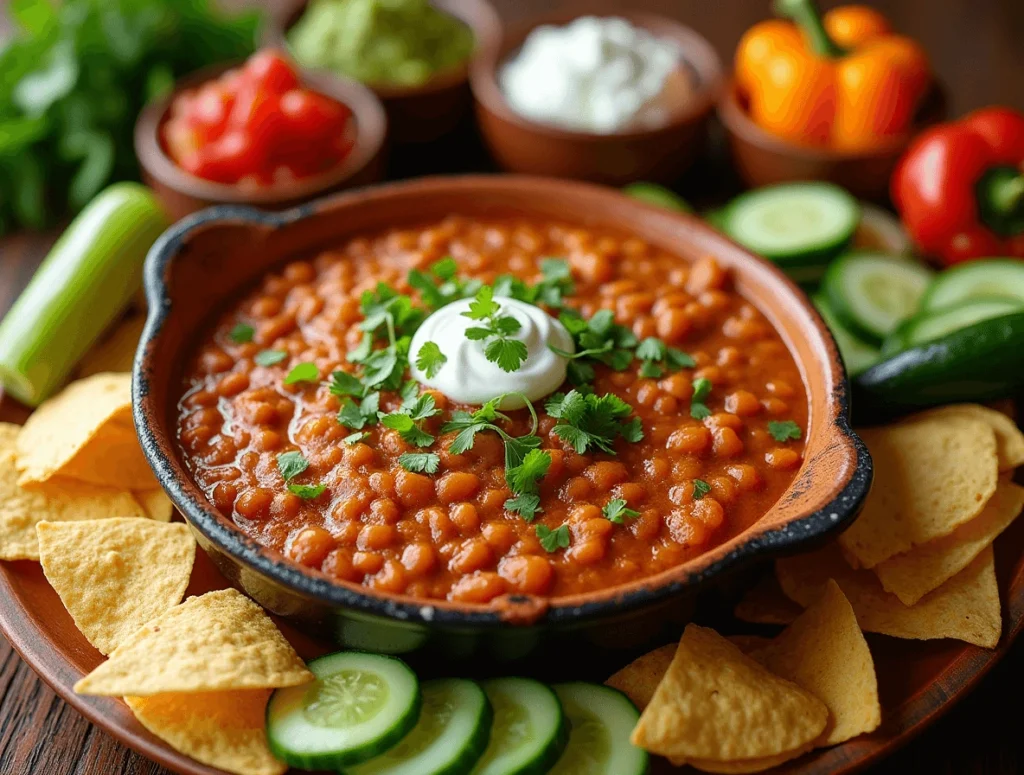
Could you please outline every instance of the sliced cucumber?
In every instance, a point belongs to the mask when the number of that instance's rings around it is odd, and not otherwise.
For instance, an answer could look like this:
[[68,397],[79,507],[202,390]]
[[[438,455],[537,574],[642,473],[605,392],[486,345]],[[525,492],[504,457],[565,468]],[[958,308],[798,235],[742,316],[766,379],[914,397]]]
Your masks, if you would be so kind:
[[550,771],[550,775],[645,775],[648,770],[648,753],[630,743],[630,736],[639,718],[639,712],[625,695],[610,687],[580,682],[555,685],[554,689],[569,720],[571,730],[568,745],[556,764]]
[[414,727],[420,714],[421,694],[417,677],[404,662],[395,658],[360,652],[340,652],[313,660],[308,667],[317,679],[310,684],[278,690],[271,697],[267,710],[267,738],[270,749],[278,759],[301,769],[333,769],[366,761],[392,748]]
[[842,188],[828,183],[809,182],[776,185],[752,191],[742,195],[729,204],[724,219],[724,230],[735,240],[749,249],[786,267],[826,262],[849,245],[860,221],[861,213],[858,201]]
[[725,231],[726,215],[726,208],[718,208],[705,211],[701,216],[703,220],[714,228],[721,231]]
[[906,350],[882,361],[860,375],[854,382],[854,403],[857,422],[875,421],[902,412],[933,405],[964,401],[973,402],[993,400],[1013,396],[1024,390],[1024,359],[1020,356],[1024,347],[1024,311],[981,321],[924,344]]
[[550,688],[536,680],[521,678],[500,678],[487,681],[482,684],[494,710],[494,717],[490,742],[484,754],[473,770],[471,775],[544,775],[560,757],[568,741],[569,727],[558,698]]
[[1024,260],[1007,258],[1009,259],[992,259],[970,262],[947,270],[937,275],[921,299],[921,310],[933,310],[947,307],[981,297],[1005,297],[1019,300],[1024,304]]
[[861,220],[853,240],[854,249],[898,255],[912,255],[913,245],[900,220],[888,211],[867,202],[861,202],[862,215]]
[[874,253],[850,253],[834,261],[827,270],[823,283],[823,290],[830,306],[842,324],[858,337],[869,343],[879,343],[903,321],[915,314],[921,298],[933,276],[932,272],[921,264],[904,258]]
[[439,679],[423,683],[422,688],[423,704],[418,723],[398,744],[384,753],[364,763],[344,768],[343,775],[467,775],[479,759],[487,746],[492,724],[492,711],[488,699],[480,685],[473,681],[462,679]]
[[880,354],[878,349],[860,340],[841,324],[831,308],[827,300],[821,293],[812,296],[812,301],[832,333],[844,362],[847,372],[850,377],[856,376],[879,360]]
[[660,185],[642,181],[627,185],[621,190],[628,196],[664,208],[683,212],[692,213],[693,209],[684,199],[674,192]]
[[991,298],[979,298],[936,311],[919,314],[899,327],[885,342],[882,349],[883,355],[887,356],[911,347],[928,343],[955,331],[972,325],[981,321],[1017,312],[1024,311],[1024,302],[998,297]]

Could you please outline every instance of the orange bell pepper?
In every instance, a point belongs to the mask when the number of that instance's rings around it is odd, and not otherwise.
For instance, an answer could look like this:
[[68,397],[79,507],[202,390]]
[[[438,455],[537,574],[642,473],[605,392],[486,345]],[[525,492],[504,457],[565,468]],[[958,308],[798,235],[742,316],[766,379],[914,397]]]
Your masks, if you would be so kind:
[[833,9],[822,18],[812,0],[775,0],[775,13],[785,19],[772,19],[753,26],[741,39],[735,57],[735,74],[738,86],[748,97],[751,118],[766,130],[793,142],[853,150],[867,150],[910,128],[915,113],[931,82],[929,63],[923,49],[911,39],[893,33],[885,17],[866,6],[846,6]]

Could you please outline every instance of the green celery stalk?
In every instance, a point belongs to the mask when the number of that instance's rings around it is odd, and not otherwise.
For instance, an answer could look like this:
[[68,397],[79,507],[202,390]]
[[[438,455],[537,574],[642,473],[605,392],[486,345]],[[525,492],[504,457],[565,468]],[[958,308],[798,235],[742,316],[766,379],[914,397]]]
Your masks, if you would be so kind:
[[11,396],[32,407],[39,405],[62,385],[75,365],[127,305],[141,284],[144,260],[150,247],[170,223],[151,191],[138,183],[117,183],[105,189],[77,216],[51,250],[20,297],[0,323],[0,383]]

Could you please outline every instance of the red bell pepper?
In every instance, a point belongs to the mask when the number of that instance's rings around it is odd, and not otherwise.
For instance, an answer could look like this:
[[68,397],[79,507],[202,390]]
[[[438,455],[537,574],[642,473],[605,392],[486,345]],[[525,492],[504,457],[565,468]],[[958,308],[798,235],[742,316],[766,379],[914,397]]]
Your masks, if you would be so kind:
[[892,179],[892,198],[906,228],[919,248],[945,265],[987,256],[1010,256],[1024,258],[1024,114],[1006,107],[989,107],[970,114],[960,120],[940,125],[925,131],[912,143],[900,161]]

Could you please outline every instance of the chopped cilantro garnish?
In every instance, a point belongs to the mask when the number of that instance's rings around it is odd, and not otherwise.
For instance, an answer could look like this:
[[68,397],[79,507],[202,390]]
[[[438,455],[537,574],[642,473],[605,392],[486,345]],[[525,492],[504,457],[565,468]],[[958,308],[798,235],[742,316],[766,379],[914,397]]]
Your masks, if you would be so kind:
[[432,444],[435,437],[420,428],[417,423],[441,412],[436,408],[433,396],[428,393],[418,397],[408,405],[404,405],[397,411],[390,413],[378,412],[378,417],[384,426],[398,431],[404,440],[419,447],[426,447]]
[[605,517],[610,521],[616,524],[623,524],[626,518],[635,518],[639,516],[639,512],[628,508],[627,503],[624,499],[613,499],[604,506],[602,511]]
[[408,472],[434,474],[438,470],[440,459],[438,455],[433,453],[404,453],[399,456],[398,461],[401,466]]
[[549,398],[545,408],[549,415],[562,421],[554,426],[553,433],[573,447],[578,454],[583,454],[589,449],[597,449],[615,455],[614,443],[617,438],[622,437],[631,442],[638,441],[644,437],[639,418],[624,421],[632,412],[632,407],[616,395],[609,393],[601,396],[591,393],[584,393],[574,389],[569,394],[556,394]]
[[305,485],[292,483],[287,486],[289,491],[303,499],[308,500],[314,499],[318,497],[326,490],[326,486],[322,484],[316,485]]
[[699,500],[701,499],[711,491],[711,486],[706,481],[699,479],[693,480],[694,487],[694,491],[693,495],[694,499]]
[[358,431],[343,437],[342,442],[350,446],[361,441],[367,437],[369,433],[365,431]]
[[665,359],[667,354],[667,345],[661,340],[654,337],[648,337],[642,341],[636,350],[636,357],[645,361],[661,361]]
[[535,529],[536,534],[543,548],[549,553],[557,551],[560,548],[568,548],[570,541],[570,535],[568,526],[565,523],[553,531],[544,525],[537,525]]
[[[576,352],[570,353],[549,345],[552,351],[570,360],[569,377],[573,384],[579,386],[587,384],[593,380],[594,374],[593,367],[585,360],[598,361],[617,371],[625,370],[633,360],[632,348],[637,346],[636,337],[629,329],[614,323],[614,314],[609,310],[600,310],[587,322],[575,310],[565,309],[559,314],[559,319],[573,338]],[[583,363],[576,363],[584,359]]]
[[329,387],[330,393],[336,396],[350,396],[361,397],[365,394],[366,388],[356,376],[340,370],[332,373],[332,379]]
[[265,367],[269,367],[277,364],[285,360],[288,356],[287,351],[277,350],[265,350],[256,354],[254,360],[256,364]]
[[636,357],[642,361],[639,371],[640,376],[647,378],[660,378],[666,370],[671,371],[687,368],[691,368],[696,365],[694,359],[686,353],[678,349],[669,347],[661,340],[655,337],[648,337],[642,341],[636,349]]
[[407,276],[407,281],[411,287],[419,291],[424,304],[432,311],[440,308],[452,302],[475,294],[482,284],[479,280],[458,278],[456,274],[458,268],[455,260],[449,257],[440,260],[431,266],[428,273],[415,269],[410,271]]
[[304,362],[294,366],[284,379],[284,385],[290,385],[305,382],[314,383],[318,381],[320,377],[319,369],[314,362]]
[[438,345],[432,341],[428,341],[422,345],[417,355],[416,364],[417,368],[425,373],[428,379],[433,379],[447,361],[447,357],[442,353]]
[[337,416],[339,424],[357,431],[367,426],[376,424],[379,408],[380,394],[375,392],[368,395],[359,402],[349,398],[345,399]]
[[701,377],[693,380],[693,391],[690,412],[692,418],[702,420],[710,416],[711,412],[705,402],[712,388],[712,384],[709,379]]
[[537,511],[543,511],[540,507],[540,496],[534,493],[523,493],[505,501],[504,508],[509,511],[520,515],[526,522],[531,522],[535,519]]
[[801,438],[802,432],[798,425],[792,421],[788,420],[786,421],[769,421],[768,426],[768,430],[773,439],[778,442],[785,442],[789,440],[797,440]]
[[276,458],[278,469],[285,481],[289,481],[304,472],[308,468],[309,462],[297,451],[290,451],[279,454]]
[[231,341],[237,344],[247,343],[252,341],[255,333],[255,329],[251,325],[240,323],[233,327],[229,334]]
[[510,315],[501,315],[501,305],[494,300],[494,289],[490,286],[483,286],[477,293],[468,310],[461,315],[484,324],[466,329],[465,334],[470,340],[486,341],[484,353],[486,358],[497,365],[505,372],[515,372],[529,356],[526,344],[522,341],[511,337],[521,329],[520,321]]
[[[506,469],[506,480],[513,492],[518,493],[535,493],[538,483],[547,473],[552,461],[549,454],[537,448],[531,448],[523,457],[519,464]],[[534,439],[539,446],[540,439],[535,436],[522,438]],[[506,443],[506,458],[508,456],[511,445]]]

